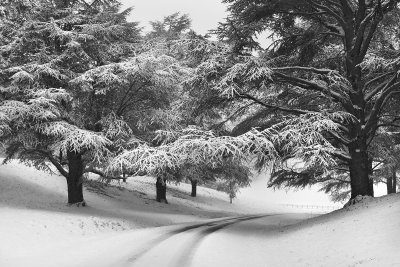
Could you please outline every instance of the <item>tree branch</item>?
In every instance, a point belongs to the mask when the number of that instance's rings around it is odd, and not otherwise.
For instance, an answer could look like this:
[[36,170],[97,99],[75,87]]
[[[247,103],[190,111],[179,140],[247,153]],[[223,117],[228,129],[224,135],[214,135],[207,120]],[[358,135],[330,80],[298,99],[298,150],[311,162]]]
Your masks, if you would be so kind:
[[345,22],[341,16],[336,12],[329,7],[318,3],[313,0],[305,0],[310,3],[310,5],[317,9],[319,9],[326,12],[330,15],[343,27],[344,27],[346,23]]
[[320,69],[312,67],[293,66],[287,66],[289,67],[280,67],[272,68],[272,70],[277,71],[293,70],[306,71],[310,71],[318,74],[322,74],[323,75],[328,74],[336,71],[329,69]]
[[123,177],[112,177],[108,176],[102,171],[93,167],[90,167],[86,168],[83,172],[83,173],[87,173],[90,172],[98,175],[106,179],[111,180],[119,180],[126,179],[126,176],[125,178]]
[[348,155],[342,152],[336,151],[330,151],[332,152],[328,152],[339,159],[344,161],[347,162],[351,161],[351,157]]
[[274,105],[268,104],[248,94],[237,94],[237,96],[241,98],[250,100],[264,107],[271,109],[278,110],[294,114],[307,114],[311,112],[311,111],[304,110],[292,108],[290,108]]
[[40,150],[41,149],[37,150],[36,151],[47,157],[49,160],[57,169],[64,177],[68,179],[69,178],[69,174],[63,167],[58,160],[54,157],[50,151]]
[[314,91],[320,92],[326,96],[330,96],[331,97],[342,104],[345,108],[352,111],[353,110],[353,106],[347,98],[336,92],[330,90],[326,87],[325,87],[313,82],[299,78],[291,76],[278,72],[274,72],[273,76],[274,75],[293,85],[300,87],[304,89],[310,89]]
[[390,87],[390,83],[394,84],[395,78],[392,83],[391,81],[388,82],[383,82],[377,86],[374,90],[364,96],[366,97],[364,98],[365,102],[369,102],[372,98],[380,92],[386,87],[389,85]]
[[344,145],[346,145],[346,146],[350,144],[351,142],[351,141],[339,135],[334,132],[330,131],[327,132],[331,135],[332,135],[333,138],[338,141]]
[[[377,128],[376,127],[379,114],[380,113],[382,108],[391,95],[395,93],[400,93],[400,91],[393,91],[396,89],[400,86],[400,82],[392,83],[393,79],[392,80],[392,81],[386,85],[381,94],[376,101],[371,111],[367,121],[365,125],[365,130],[367,133],[374,129],[374,132]],[[398,77],[394,77],[395,80]],[[389,84],[393,84],[390,87]]]
[[368,32],[360,49],[360,56],[359,60],[361,61],[365,56],[369,47],[370,47],[370,43],[372,39],[380,21],[382,20],[383,16],[381,8],[379,1],[373,12],[374,18]]

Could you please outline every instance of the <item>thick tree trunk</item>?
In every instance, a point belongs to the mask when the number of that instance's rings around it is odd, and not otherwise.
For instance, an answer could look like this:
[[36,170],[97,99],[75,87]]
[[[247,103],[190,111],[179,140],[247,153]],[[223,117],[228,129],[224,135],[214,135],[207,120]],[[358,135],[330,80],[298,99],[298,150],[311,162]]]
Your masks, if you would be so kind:
[[192,197],[196,197],[197,195],[197,185],[198,181],[196,180],[190,180],[191,182],[192,187],[191,194]]
[[159,177],[157,178],[156,187],[156,200],[159,202],[164,202],[168,204],[168,202],[166,198],[166,182],[163,178]]
[[393,189],[393,183],[392,176],[388,176],[386,180],[387,190],[387,194],[391,194]]
[[349,164],[351,183],[351,199],[354,199],[357,195],[366,196],[373,196],[373,182],[369,178],[371,172],[372,166],[371,167],[372,162],[370,161],[368,156],[367,149],[366,141],[362,139],[359,139],[349,147],[349,150],[351,158]]
[[396,193],[397,189],[396,173],[396,169],[394,168],[393,167],[390,175],[387,179],[387,194],[389,194]]
[[84,166],[81,154],[71,151],[70,150],[67,154],[68,161],[69,173],[67,180],[68,190],[68,204],[75,204],[85,206],[83,195],[83,172]]

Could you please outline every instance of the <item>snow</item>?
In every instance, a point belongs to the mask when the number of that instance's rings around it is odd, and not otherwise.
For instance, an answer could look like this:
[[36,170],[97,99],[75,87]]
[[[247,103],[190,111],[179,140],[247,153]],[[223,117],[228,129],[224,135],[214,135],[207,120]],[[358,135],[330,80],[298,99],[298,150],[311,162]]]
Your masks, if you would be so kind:
[[84,208],[66,206],[67,195],[65,178],[57,175],[51,175],[20,164],[16,162],[12,163],[0,166],[0,234],[2,242],[0,242],[0,266],[13,266],[13,262],[32,253],[37,253],[59,245],[70,245],[101,234],[113,234],[126,230],[160,226],[238,214],[225,199],[224,193],[211,195],[210,191],[204,188],[199,188],[199,196],[194,202],[186,191],[175,190],[176,186],[171,186],[169,194],[170,206],[154,201],[154,180],[150,177],[142,177],[128,183],[125,189],[121,187],[113,186],[109,188],[102,188],[101,186],[91,187],[85,190],[84,196],[89,206]]
[[[218,235],[212,235],[202,246],[209,248],[198,254],[191,266],[213,266],[217,261],[220,266],[250,266],[254,267],[261,266],[400,266],[400,259],[397,254],[400,246],[400,195],[396,195],[367,199],[353,206],[325,215],[304,221],[290,226],[276,227],[277,222],[283,218],[274,217],[275,223],[268,217],[258,220],[251,221],[245,224],[238,224]],[[241,255],[238,257],[224,257],[221,250],[229,247],[230,255]],[[207,257],[203,253],[207,253]]]
[[[89,207],[70,207],[66,205],[66,179],[57,175],[50,175],[12,161],[12,163],[0,167],[0,266],[15,267],[24,266],[124,266],[144,250],[184,224],[242,214],[268,213],[273,215],[254,220],[236,223],[202,239],[191,259],[191,266],[391,266],[400,266],[400,258],[396,257],[400,242],[400,194],[375,198],[365,198],[355,205],[317,217],[309,213],[323,213],[325,210],[307,210],[307,215],[291,208],[289,214],[287,207],[279,205],[285,203],[293,204],[300,203],[338,207],[314,187],[307,191],[291,192],[274,191],[266,188],[266,174],[255,175],[251,187],[242,190],[232,206],[226,194],[198,186],[198,197],[193,198],[189,195],[191,187],[187,184],[168,185],[167,197],[170,204],[162,204],[155,201],[154,179],[150,177],[138,177],[128,179],[128,183],[114,184],[110,187],[104,187],[94,181],[85,190],[84,195]],[[193,241],[189,233],[182,233],[160,246],[161,251],[174,247],[190,247]]]

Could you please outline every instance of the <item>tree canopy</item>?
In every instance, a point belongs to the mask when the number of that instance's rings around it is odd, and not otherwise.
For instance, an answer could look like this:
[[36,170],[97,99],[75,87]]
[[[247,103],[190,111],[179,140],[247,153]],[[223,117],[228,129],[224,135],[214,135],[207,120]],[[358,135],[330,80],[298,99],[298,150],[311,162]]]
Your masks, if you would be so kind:
[[2,127],[2,142],[7,146],[7,159],[15,157],[39,168],[51,171],[49,164],[54,165],[60,173],[67,178],[69,189],[77,187],[78,197],[69,192],[69,203],[83,202],[82,189],[82,174],[88,172],[103,173],[104,166],[113,155],[119,153],[122,149],[136,144],[134,133],[140,133],[139,126],[144,125],[145,117],[149,120],[161,107],[165,107],[171,100],[171,92],[184,76],[185,68],[180,68],[177,59],[154,51],[144,51],[139,45],[140,37],[137,23],[125,21],[130,10],[118,12],[119,5],[108,2],[94,1],[89,7],[77,1],[60,6],[51,2],[42,1],[31,10],[26,20],[20,20],[17,16],[5,17],[1,22],[0,29],[4,38],[0,47],[2,67],[0,75],[2,98],[0,108]]
[[[351,189],[351,198],[361,195],[373,195],[373,182],[387,170],[392,173],[397,164],[395,152],[399,143],[395,131],[399,126],[399,64],[398,27],[400,20],[399,1],[389,0],[355,1],[333,0],[279,0],[273,1],[227,0],[229,16],[214,32],[218,34],[219,40],[213,41],[190,30],[190,17],[176,13],[151,23],[152,31],[143,37],[136,22],[128,22],[126,18],[131,9],[120,11],[120,2],[112,0],[97,0],[89,2],[78,0],[56,1],[32,0],[28,1],[8,1],[0,8],[0,80],[1,88],[0,121],[1,141],[7,146],[7,160],[16,157],[41,169],[52,170],[51,165],[67,178],[71,203],[82,202],[82,175],[90,171],[109,178],[127,174],[170,174],[177,181],[184,168],[212,173],[226,182],[222,187],[234,195],[238,185],[247,185],[249,173],[247,167],[255,163],[258,168],[274,167],[270,186],[302,187],[319,183],[326,192],[332,192],[336,198],[343,198]],[[255,37],[261,31],[269,34],[270,46],[263,50]],[[291,168],[287,163],[294,160],[303,162],[303,168]],[[238,178],[229,181],[228,175]]]
[[[280,169],[276,174],[281,177],[288,175],[285,179],[295,185],[316,181],[324,182],[328,176],[334,182],[344,174],[350,176],[351,194],[352,199],[358,195],[373,195],[372,180],[372,170],[373,154],[371,145],[380,127],[388,124],[394,125],[398,118],[397,109],[390,108],[399,93],[398,61],[398,47],[396,43],[398,23],[393,23],[399,19],[398,1],[360,1],[324,0],[278,1],[226,0],[230,16],[216,31],[221,39],[233,45],[233,52],[239,58],[229,68],[222,80],[235,99],[244,105],[254,103],[258,107],[243,122],[242,131],[246,130],[246,126],[266,126],[277,121],[312,113],[327,114],[334,112],[346,112],[352,119],[340,121],[339,131],[326,131],[324,135],[337,150],[330,152],[336,161],[329,170],[323,170],[315,165],[300,172],[291,170]],[[263,51],[255,39],[256,34],[267,30],[273,42]],[[254,56],[250,53],[255,50],[259,50],[259,56]]]

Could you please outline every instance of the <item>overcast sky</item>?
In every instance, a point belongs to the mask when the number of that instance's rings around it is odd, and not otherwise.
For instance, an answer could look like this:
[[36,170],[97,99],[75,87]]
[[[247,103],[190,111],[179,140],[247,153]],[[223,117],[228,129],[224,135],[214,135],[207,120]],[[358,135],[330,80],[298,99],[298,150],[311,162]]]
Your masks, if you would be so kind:
[[133,6],[134,9],[129,19],[132,21],[139,21],[141,26],[145,27],[145,31],[149,31],[149,21],[161,20],[166,16],[176,12],[180,12],[183,14],[188,14],[192,20],[192,27],[198,34],[205,34],[208,30],[217,28],[219,22],[223,21],[227,14],[226,11],[226,6],[219,0],[122,0],[123,6],[125,8]]

